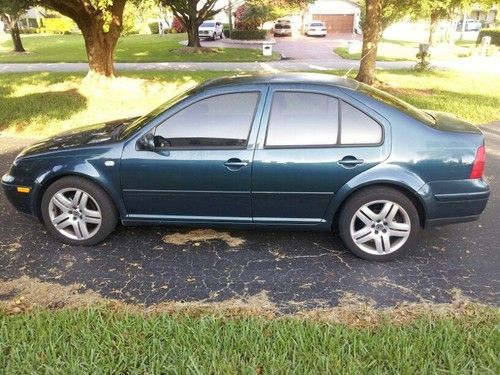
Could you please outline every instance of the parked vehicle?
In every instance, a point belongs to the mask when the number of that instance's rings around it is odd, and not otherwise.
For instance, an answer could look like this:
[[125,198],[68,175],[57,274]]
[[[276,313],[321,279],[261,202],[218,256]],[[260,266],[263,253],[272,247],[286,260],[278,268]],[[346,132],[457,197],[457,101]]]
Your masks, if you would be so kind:
[[276,23],[275,23],[273,32],[274,36],[290,36],[292,35],[292,31],[291,24],[288,22],[278,22]]
[[222,39],[224,37],[223,30],[223,24],[220,22],[213,20],[209,20],[205,21],[200,25],[198,30],[198,34],[200,38],[209,38],[213,40],[214,40],[218,37]]
[[161,224],[211,226],[245,226],[276,228],[330,230],[337,227],[346,246],[360,257],[372,260],[389,260],[411,248],[423,227],[476,220],[486,206],[490,191],[483,177],[485,154],[483,134],[474,126],[447,114],[423,111],[381,91],[349,79],[320,74],[283,74],[272,76],[248,76],[217,79],[180,94],[145,116],[84,127],[36,143],[20,152],[2,181],[6,196],[18,210],[41,219],[50,233],[62,241],[74,245],[93,245],[110,236],[119,219],[124,225]]
[[[464,31],[468,32],[469,31],[478,31],[482,28],[482,24],[481,21],[476,20],[472,19],[469,19],[465,20],[465,26]],[[462,26],[463,22],[462,20],[457,23],[457,31],[462,31]]]
[[325,37],[327,34],[327,29],[325,23],[320,21],[313,21],[305,25],[304,30],[304,34],[308,36],[321,36]]

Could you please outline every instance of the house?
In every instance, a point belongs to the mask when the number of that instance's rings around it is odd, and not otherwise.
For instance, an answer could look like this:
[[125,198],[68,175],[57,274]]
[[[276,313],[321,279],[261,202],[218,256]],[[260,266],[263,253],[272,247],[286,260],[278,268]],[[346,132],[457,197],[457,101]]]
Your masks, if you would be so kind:
[[346,0],[317,0],[310,4],[303,18],[304,24],[313,21],[323,21],[326,25],[327,31],[330,33],[353,33],[358,28],[361,12],[360,7],[357,2]]

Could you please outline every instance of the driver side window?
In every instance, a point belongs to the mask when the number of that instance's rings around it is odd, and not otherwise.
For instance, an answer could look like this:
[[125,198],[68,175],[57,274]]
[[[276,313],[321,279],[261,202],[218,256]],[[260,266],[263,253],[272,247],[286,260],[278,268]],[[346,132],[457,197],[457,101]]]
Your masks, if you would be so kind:
[[176,113],[156,128],[155,137],[165,146],[175,148],[241,148],[246,146],[248,137],[259,97],[259,92],[244,92],[240,93],[222,94],[203,99]]

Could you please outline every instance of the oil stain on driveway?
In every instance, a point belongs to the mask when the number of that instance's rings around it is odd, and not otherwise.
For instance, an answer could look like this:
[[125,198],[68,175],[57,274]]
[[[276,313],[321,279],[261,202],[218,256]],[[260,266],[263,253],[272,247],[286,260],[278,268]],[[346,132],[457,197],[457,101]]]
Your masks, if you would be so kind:
[[[356,295],[372,300],[379,306],[393,306],[402,302],[449,302],[457,290],[470,299],[500,306],[499,285],[500,254],[499,250],[500,194],[500,124],[491,124],[482,128],[487,136],[488,161],[487,176],[491,184],[492,194],[487,209],[478,222],[429,229],[423,232],[418,244],[408,256],[394,262],[378,263],[363,261],[350,254],[342,245],[339,238],[328,233],[250,230],[221,230],[154,227],[120,227],[110,239],[98,246],[88,248],[63,245],[48,235],[41,224],[16,212],[0,192],[0,284],[23,277],[63,285],[81,284],[86,290],[99,293],[103,297],[147,305],[167,301],[221,301],[264,294],[282,311],[293,311],[299,309],[336,306],[345,295]],[[0,138],[0,170],[5,173],[20,147],[20,139]],[[11,295],[0,295],[0,299],[9,299]]]

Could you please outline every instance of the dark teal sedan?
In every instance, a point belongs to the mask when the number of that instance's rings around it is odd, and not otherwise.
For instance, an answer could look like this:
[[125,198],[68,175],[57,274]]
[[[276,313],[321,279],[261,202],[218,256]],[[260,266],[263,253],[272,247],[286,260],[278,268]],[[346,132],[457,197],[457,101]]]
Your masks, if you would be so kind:
[[360,257],[371,260],[388,260],[410,249],[423,227],[476,220],[486,206],[490,191],[483,177],[485,154],[483,134],[475,127],[448,114],[420,110],[381,91],[349,79],[319,74],[288,74],[267,76],[242,76],[213,80],[181,94],[145,116],[85,127],[38,142],[22,151],[2,180],[6,195],[18,210],[41,219],[52,234],[64,242],[76,245],[94,245],[109,236],[119,220],[125,225],[154,224],[331,230],[337,228],[346,246]]

